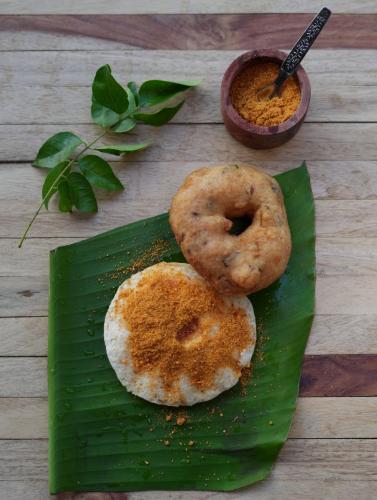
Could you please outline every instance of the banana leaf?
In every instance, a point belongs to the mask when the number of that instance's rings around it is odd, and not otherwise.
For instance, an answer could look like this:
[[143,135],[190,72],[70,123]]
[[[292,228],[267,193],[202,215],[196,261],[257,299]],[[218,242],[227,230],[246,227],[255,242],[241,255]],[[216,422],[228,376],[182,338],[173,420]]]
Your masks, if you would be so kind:
[[[293,241],[292,255],[286,273],[270,287],[250,297],[255,309],[258,339],[250,377],[212,401],[189,408],[171,409],[149,403],[128,393],[120,384],[106,357],[103,335],[104,316],[116,289],[131,273],[160,261],[184,261],[169,226],[167,213],[122,227],[84,241],[55,249],[50,256],[49,343],[48,353],[49,403],[49,481],[51,493],[70,490],[87,491],[188,490],[233,490],[266,478],[270,472],[289,431],[297,400],[301,366],[314,312],[315,259],[314,240],[314,207],[308,172],[304,164],[298,168],[276,176],[284,194]],[[186,419],[185,425],[175,425],[178,414]]]

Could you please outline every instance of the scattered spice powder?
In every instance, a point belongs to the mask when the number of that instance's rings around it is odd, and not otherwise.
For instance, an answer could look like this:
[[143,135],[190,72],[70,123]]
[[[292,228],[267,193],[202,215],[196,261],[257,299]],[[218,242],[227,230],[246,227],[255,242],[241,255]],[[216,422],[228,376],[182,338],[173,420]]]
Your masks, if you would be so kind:
[[178,416],[176,420],[176,424],[180,426],[184,425],[186,422],[186,418],[182,416]]
[[[158,374],[164,382],[165,390],[176,398],[181,398],[178,381],[184,374],[197,389],[204,390],[213,386],[215,375],[220,367],[229,367],[240,375],[241,371],[238,359],[233,354],[241,351],[250,344],[250,327],[245,312],[241,309],[225,304],[223,298],[206,284],[191,280],[180,272],[162,273],[156,268],[155,272],[143,276],[135,289],[127,289],[121,293],[115,306],[117,315],[121,314],[131,333],[128,340],[134,371],[140,373]],[[187,325],[191,325],[195,319],[195,329],[189,328],[187,335],[182,335],[181,331],[187,331]],[[211,335],[212,327],[219,328],[222,334]]]
[[123,277],[125,278],[132,274],[136,273],[160,261],[163,255],[170,247],[169,242],[166,240],[161,239],[155,241],[151,246],[151,247],[146,250],[138,257],[126,266],[119,265],[114,272],[110,273],[110,278],[113,279],[118,280]]
[[250,367],[243,368],[242,371],[240,379],[241,393],[242,396],[247,396],[248,394],[248,390],[247,390],[251,380],[252,376],[252,365],[250,365]]
[[242,71],[235,79],[232,85],[231,92],[231,98],[233,106],[241,117],[250,122],[260,126],[271,126],[279,124],[289,119],[299,106],[301,98],[301,93],[299,83],[296,76],[289,77],[282,87],[280,95],[269,99],[258,99],[257,92],[266,85],[272,82],[277,78],[279,71],[279,65],[272,62],[258,62]]

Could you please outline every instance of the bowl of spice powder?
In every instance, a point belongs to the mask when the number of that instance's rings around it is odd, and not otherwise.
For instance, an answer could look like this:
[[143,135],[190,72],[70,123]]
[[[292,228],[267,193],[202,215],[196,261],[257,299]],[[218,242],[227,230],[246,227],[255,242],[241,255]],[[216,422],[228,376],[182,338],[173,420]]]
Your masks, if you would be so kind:
[[278,146],[286,142],[296,134],[305,118],[309,105],[311,92],[309,79],[303,67],[299,66],[295,74],[289,77],[283,85],[279,95],[270,99],[262,99],[256,95],[259,89],[272,82],[277,78],[280,66],[287,55],[283,51],[266,49],[246,52],[232,62],[224,74],[221,89],[221,107],[225,126],[233,137],[247,146],[257,149],[265,149]]

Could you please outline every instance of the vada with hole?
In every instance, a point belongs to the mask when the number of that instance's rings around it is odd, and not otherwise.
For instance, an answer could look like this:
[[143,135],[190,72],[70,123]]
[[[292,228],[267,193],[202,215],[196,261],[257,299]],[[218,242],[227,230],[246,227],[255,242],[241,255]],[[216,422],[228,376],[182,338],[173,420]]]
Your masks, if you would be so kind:
[[[291,251],[291,237],[282,193],[279,184],[274,178],[252,166],[234,164],[221,166],[201,168],[191,173],[185,180],[174,197],[169,214],[169,220],[177,241],[187,261],[220,293],[227,295],[251,294],[269,286],[283,274],[288,263]],[[250,219],[250,225],[239,234],[231,234],[235,219],[246,216]]]

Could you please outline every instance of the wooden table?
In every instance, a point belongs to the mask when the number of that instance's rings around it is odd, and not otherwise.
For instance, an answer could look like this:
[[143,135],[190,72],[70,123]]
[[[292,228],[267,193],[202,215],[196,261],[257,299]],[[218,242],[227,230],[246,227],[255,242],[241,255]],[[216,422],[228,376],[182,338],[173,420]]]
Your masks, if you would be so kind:
[[[198,166],[234,161],[252,162],[275,174],[308,161],[316,202],[317,224],[317,314],[306,353],[298,408],[289,437],[270,478],[261,484],[231,494],[209,493],[146,493],[128,494],[131,500],[158,499],[343,499],[370,500],[377,497],[377,56],[377,2],[342,0],[327,2],[335,13],[304,63],[311,79],[313,96],[306,122],[296,137],[283,147],[269,151],[254,151],[240,145],[226,134],[219,111],[219,86],[223,72],[231,60],[246,49],[261,47],[289,48],[323,2],[224,0],[99,1],[0,0],[0,148],[1,154],[0,209],[0,499],[49,499],[47,480],[47,384],[46,371],[47,337],[48,250],[165,210],[184,176]],[[17,240],[39,202],[43,173],[29,166],[44,139],[61,130],[72,130],[90,138],[97,132],[90,119],[90,83],[97,67],[108,62],[121,80],[131,79],[200,77],[203,82],[171,125],[151,132],[141,127],[140,135],[156,138],[154,147],[113,165],[127,188],[126,192],[116,196],[101,196],[100,211],[95,217],[57,214],[56,206],[41,214],[22,250],[17,250]]]

